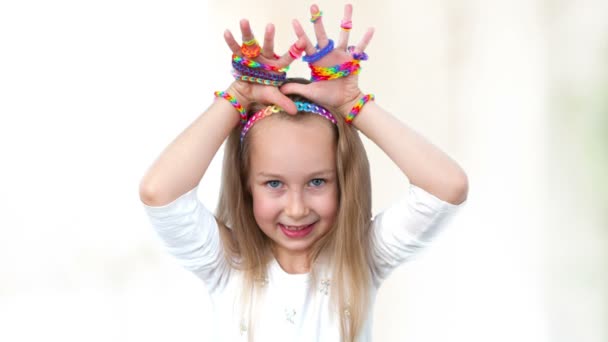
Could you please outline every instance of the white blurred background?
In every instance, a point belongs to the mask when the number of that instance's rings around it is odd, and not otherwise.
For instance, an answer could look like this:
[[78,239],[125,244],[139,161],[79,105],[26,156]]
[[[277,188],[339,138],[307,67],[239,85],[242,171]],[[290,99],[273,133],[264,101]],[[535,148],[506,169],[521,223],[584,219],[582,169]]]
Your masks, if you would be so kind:
[[[467,206],[432,247],[413,262],[402,267],[383,285],[374,310],[375,341],[560,341],[608,341],[608,11],[608,1],[455,0],[355,1],[352,36],[357,41],[368,25],[377,28],[360,78],[364,91],[376,93],[378,102],[434,142],[461,164],[470,176],[470,191]],[[164,253],[146,218],[138,197],[138,182],[160,151],[213,101],[212,91],[225,89],[230,81],[229,51],[221,36],[226,27],[239,36],[238,22],[243,16],[251,19],[253,30],[261,39],[267,21],[277,25],[277,49],[282,53],[296,40],[289,22],[297,17],[312,36],[307,1],[135,1],[0,1],[0,341],[207,341],[207,298],[201,283]],[[367,144],[372,165],[374,210],[379,212],[407,187],[403,175],[377,147]],[[202,200],[210,209],[216,206],[220,154],[203,180]],[[338,35],[343,6],[341,2],[319,1],[330,37]],[[290,76],[308,76],[306,65],[302,62],[291,69]]]

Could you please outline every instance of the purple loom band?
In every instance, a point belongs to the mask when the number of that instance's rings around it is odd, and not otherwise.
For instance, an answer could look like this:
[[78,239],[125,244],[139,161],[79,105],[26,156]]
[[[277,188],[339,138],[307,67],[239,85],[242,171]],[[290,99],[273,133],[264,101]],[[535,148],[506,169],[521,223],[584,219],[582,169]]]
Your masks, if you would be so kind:
[[350,53],[354,60],[368,60],[368,56],[365,52],[357,53],[354,52],[355,48],[354,46],[350,46],[347,48],[347,52]]
[[[308,63],[313,63],[319,60],[331,52],[334,48],[334,41],[330,38],[328,43],[324,48],[319,50],[315,53],[311,55],[306,55],[302,57],[303,61],[307,62]],[[318,49],[318,45],[317,44],[317,49]]]
[[260,70],[254,69],[233,61],[232,64],[233,68],[239,72],[244,75],[250,76],[277,81],[286,81],[287,73],[276,74]]

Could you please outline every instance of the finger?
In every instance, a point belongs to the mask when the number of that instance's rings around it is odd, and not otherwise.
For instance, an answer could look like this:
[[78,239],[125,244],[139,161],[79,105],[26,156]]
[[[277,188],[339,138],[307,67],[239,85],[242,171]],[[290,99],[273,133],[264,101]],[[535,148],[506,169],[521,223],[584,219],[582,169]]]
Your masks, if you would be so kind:
[[237,43],[232,34],[228,29],[224,33],[224,38],[228,46],[232,51],[235,54],[240,56],[241,54],[240,49],[240,45]]
[[[324,28],[323,21],[321,15],[314,23],[314,27],[315,33],[317,40],[317,44],[320,50],[328,44],[328,38]],[[311,15],[312,17],[320,12],[319,7],[316,5],[312,5],[310,9]]]
[[355,48],[354,53],[359,53],[364,52],[372,38],[374,33],[374,28],[368,28],[368,29],[361,40],[357,45]]
[[248,20],[243,18],[240,22],[240,26],[242,35],[242,40],[245,42],[254,39],[254,36],[252,31]]
[[275,28],[273,24],[268,24],[266,27],[262,52],[262,56],[263,56],[269,59],[273,59],[274,57],[274,44]]
[[341,23],[341,30],[338,45],[335,47],[338,49],[345,50],[348,44],[350,29],[352,22],[352,4],[346,4],[344,10],[344,16]]
[[287,95],[292,94],[299,95],[309,99],[313,97],[311,88],[308,86],[311,84],[290,83],[288,83],[280,87],[280,91],[284,94]]
[[296,114],[297,112],[297,108],[294,102],[286,96],[280,91],[273,91],[269,97],[270,102],[277,105],[290,114]]
[[303,36],[305,39],[306,44],[305,49],[306,54],[309,55],[313,54],[317,51],[316,50],[314,46],[304,31],[301,25],[298,20],[293,20],[292,25],[296,34],[296,35],[300,40]]
[[279,65],[283,66],[287,66],[300,57],[302,52],[305,51],[306,45],[307,45],[306,41],[306,37],[300,37],[290,48],[290,50],[280,57],[278,61]]

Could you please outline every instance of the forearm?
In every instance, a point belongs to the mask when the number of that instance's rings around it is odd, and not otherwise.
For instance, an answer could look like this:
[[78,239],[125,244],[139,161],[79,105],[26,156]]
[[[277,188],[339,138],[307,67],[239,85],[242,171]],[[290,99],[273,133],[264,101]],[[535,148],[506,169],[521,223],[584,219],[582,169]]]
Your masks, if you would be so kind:
[[353,122],[356,128],[381,148],[397,165],[409,179],[411,183],[423,189],[444,201],[456,204],[462,203],[466,199],[468,188],[468,183],[466,175],[460,166],[442,151],[401,121],[374,102],[368,102]]
[[167,204],[193,188],[200,182],[212,159],[233,128],[240,122],[238,113],[227,100],[218,99],[173,141],[165,149],[149,169],[141,181],[140,186],[140,198],[146,205],[158,206]]

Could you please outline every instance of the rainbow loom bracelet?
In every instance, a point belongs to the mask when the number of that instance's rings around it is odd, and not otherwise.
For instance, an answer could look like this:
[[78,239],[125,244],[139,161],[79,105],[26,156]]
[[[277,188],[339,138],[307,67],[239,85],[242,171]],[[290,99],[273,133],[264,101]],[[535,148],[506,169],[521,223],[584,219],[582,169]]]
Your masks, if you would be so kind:
[[252,69],[241,64],[234,62],[233,61],[232,65],[235,70],[244,75],[252,76],[270,80],[279,81],[285,81],[287,76],[286,73],[282,73],[276,74],[261,70],[256,69]]
[[376,97],[372,94],[367,94],[357,101],[355,105],[352,108],[348,115],[346,116],[345,121],[348,124],[352,124],[352,122],[356,116],[357,116],[364,105],[371,100],[372,102],[375,98]]
[[253,83],[277,87],[281,86],[284,82],[285,81],[279,81],[266,79],[247,75],[242,74],[235,70],[234,69],[232,73],[236,81],[237,80]]
[[323,48],[319,50],[319,46],[318,45],[316,46],[317,50],[318,51],[311,55],[306,55],[301,59],[304,61],[308,63],[313,63],[319,60],[331,52],[334,48],[334,41],[330,38],[327,45]]
[[232,59],[232,61],[248,67],[253,69],[260,68],[269,71],[281,72],[285,72],[289,70],[289,66],[281,67],[273,66],[261,63],[233,54]]
[[339,78],[345,77],[351,74],[355,75],[359,73],[361,68],[359,60],[352,60],[341,64],[329,67],[323,67],[315,66],[308,64],[311,69],[311,81],[315,82],[320,81],[331,80]]
[[214,94],[216,98],[220,97],[225,99],[230,102],[231,105],[239,112],[241,121],[241,124],[245,124],[247,121],[247,116],[245,108],[237,101],[235,97],[228,93],[224,91],[215,91]]

